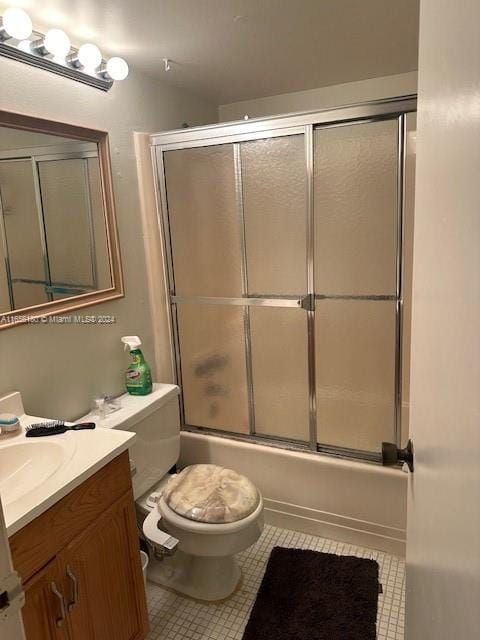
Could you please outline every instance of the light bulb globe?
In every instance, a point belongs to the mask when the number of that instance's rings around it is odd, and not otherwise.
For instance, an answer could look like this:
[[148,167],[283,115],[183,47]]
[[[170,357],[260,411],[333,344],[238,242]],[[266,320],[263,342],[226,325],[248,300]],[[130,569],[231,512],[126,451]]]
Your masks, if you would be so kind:
[[64,59],[69,52],[71,47],[70,39],[66,33],[59,29],[54,28],[47,31],[43,44],[46,50],[54,56],[54,58],[60,59]]
[[129,68],[127,62],[123,58],[117,57],[111,57],[107,62],[106,69],[109,76],[114,80],[122,80],[127,77],[129,72]]
[[83,45],[79,48],[78,55],[78,59],[80,63],[85,69],[90,70],[94,70],[101,64],[102,60],[102,55],[100,50],[97,46],[93,44],[88,43]]
[[19,50],[20,50],[26,53],[31,53],[31,42],[29,39],[25,39],[21,41],[20,41],[17,46]]
[[23,40],[30,37],[33,28],[31,19],[25,11],[19,8],[8,8],[2,16],[3,27],[6,33],[11,37],[19,40]]

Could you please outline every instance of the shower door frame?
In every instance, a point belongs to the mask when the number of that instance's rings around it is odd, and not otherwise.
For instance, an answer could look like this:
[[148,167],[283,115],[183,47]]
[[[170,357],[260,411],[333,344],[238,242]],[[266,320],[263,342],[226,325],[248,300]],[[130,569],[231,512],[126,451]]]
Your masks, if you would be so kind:
[[[381,453],[318,443],[318,430],[316,409],[315,299],[387,300],[395,302],[395,359],[394,426],[392,438],[399,447],[401,443],[402,384],[402,358],[404,279],[403,269],[404,255],[406,122],[406,114],[417,111],[417,95],[404,96],[329,109],[210,125],[155,134],[151,136],[152,160],[155,174],[156,192],[165,257],[172,338],[172,357],[177,384],[181,387],[180,410],[182,429],[198,433],[208,433],[227,438],[313,453],[322,453],[380,463]],[[233,144],[236,198],[239,223],[243,228],[243,199],[240,142],[303,134],[305,148],[307,227],[306,239],[307,293],[306,297],[290,299],[286,296],[264,297],[247,297],[245,276],[246,252],[244,228],[241,233],[242,275],[245,298],[201,297],[189,298],[176,295],[164,159],[163,154],[169,151],[225,144]],[[398,120],[397,192],[396,295],[315,296],[314,269],[314,131],[318,129],[382,121]],[[243,306],[245,326],[245,352],[247,364],[247,382],[250,423],[250,434],[234,433],[211,428],[186,425],[182,385],[182,372],[177,310],[177,303],[213,303],[218,304]],[[307,313],[308,367],[309,438],[307,442],[254,433],[254,409],[249,316],[249,306],[269,306],[303,308]]]

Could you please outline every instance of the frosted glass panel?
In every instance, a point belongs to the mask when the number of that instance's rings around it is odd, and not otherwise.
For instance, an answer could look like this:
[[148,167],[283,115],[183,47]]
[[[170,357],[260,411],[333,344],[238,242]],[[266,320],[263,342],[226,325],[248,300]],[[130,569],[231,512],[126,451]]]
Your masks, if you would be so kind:
[[306,291],[306,176],[304,139],[303,134],[242,143],[241,149],[248,284],[248,293],[253,294],[298,294]]
[[101,290],[112,286],[107,235],[106,234],[107,230],[103,206],[103,200],[102,187],[99,161],[95,158],[90,158],[86,160],[88,176],[94,239],[97,277],[97,289]]
[[320,443],[365,450],[380,451],[382,440],[392,440],[394,421],[395,302],[387,301],[366,301],[322,300],[316,303],[316,342],[317,408],[318,439]]
[[232,144],[171,151],[164,153],[168,204],[175,276],[176,295],[203,296],[227,296],[238,297],[242,294],[240,226],[236,200],[233,149]]
[[[45,277],[40,228],[36,204],[32,164],[30,160],[23,161],[8,161],[0,162],[0,188],[5,228],[9,253],[11,273],[12,278],[23,278],[44,281]],[[40,302],[47,302],[45,294],[40,292]]]
[[43,210],[51,278],[53,282],[88,285],[93,286],[90,208],[87,167],[83,159],[45,161],[38,163],[38,169],[42,194]]
[[253,388],[255,411],[255,429],[257,433],[297,440],[307,441],[309,437],[308,395],[307,326],[306,314],[300,310],[251,307],[250,312]]
[[182,378],[186,424],[243,433],[249,433],[249,417],[247,397],[246,366],[244,334],[244,312],[242,307],[223,306],[217,305],[185,304],[178,306],[178,317],[181,352]]
[[315,130],[314,138],[315,275],[316,292],[324,294],[363,295],[395,294],[396,288],[397,183],[397,121],[385,121],[375,123],[359,124]]

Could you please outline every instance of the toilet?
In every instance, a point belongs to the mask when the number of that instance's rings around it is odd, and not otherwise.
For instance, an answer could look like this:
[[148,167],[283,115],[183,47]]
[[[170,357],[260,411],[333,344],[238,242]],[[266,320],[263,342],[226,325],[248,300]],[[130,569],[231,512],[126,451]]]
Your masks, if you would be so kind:
[[[179,458],[180,446],[179,388],[175,385],[155,383],[151,394],[144,396],[131,396],[127,394],[121,397],[121,408],[101,419],[95,418],[99,427],[116,428],[136,432],[136,440],[130,450],[133,490],[136,503],[138,523],[152,551],[147,576],[150,581],[196,599],[206,601],[217,601],[226,599],[236,590],[241,580],[241,571],[235,556],[256,542],[263,531],[263,500],[259,491],[249,479],[233,470],[216,465],[204,464],[192,465],[177,473],[171,473]],[[85,419],[95,417],[90,414]]]

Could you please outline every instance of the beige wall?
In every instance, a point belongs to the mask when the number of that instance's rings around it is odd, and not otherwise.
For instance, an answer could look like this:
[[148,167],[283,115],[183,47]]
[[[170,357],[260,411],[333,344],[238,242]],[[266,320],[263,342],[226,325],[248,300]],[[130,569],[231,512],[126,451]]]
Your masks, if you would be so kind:
[[171,329],[170,306],[163,239],[156,201],[155,184],[155,177],[150,148],[150,134],[138,132],[134,135],[140,198],[140,211],[142,219],[145,256],[147,268],[147,277],[150,313],[153,327],[155,364],[158,371],[162,371],[162,381],[175,383],[173,351],[173,338]]
[[315,110],[379,99],[417,93],[417,72],[409,72],[403,74],[369,79],[360,81],[279,95],[222,105],[219,108],[219,120],[223,122],[243,119],[245,114],[252,118],[301,111]]
[[180,127],[184,120],[193,125],[215,122],[217,115],[216,106],[182,91],[169,87],[134,71],[124,83],[116,83],[110,92],[105,93],[64,78],[5,59],[0,59],[2,85],[0,108],[109,131],[118,222],[124,273],[126,297],[120,300],[81,310],[81,314],[113,314],[117,321],[111,326],[67,325],[25,325],[0,331],[0,394],[15,390],[22,391],[27,412],[72,419],[88,410],[93,396],[102,392],[110,393],[120,391],[123,384],[122,375],[129,359],[123,354],[120,336],[127,334],[139,334],[144,341],[146,356],[153,362],[153,338],[149,309],[133,137],[134,130],[151,132]]
[[76,144],[75,140],[63,137],[21,130],[5,127],[0,127],[0,151],[13,150],[15,151],[20,149],[63,144]]

